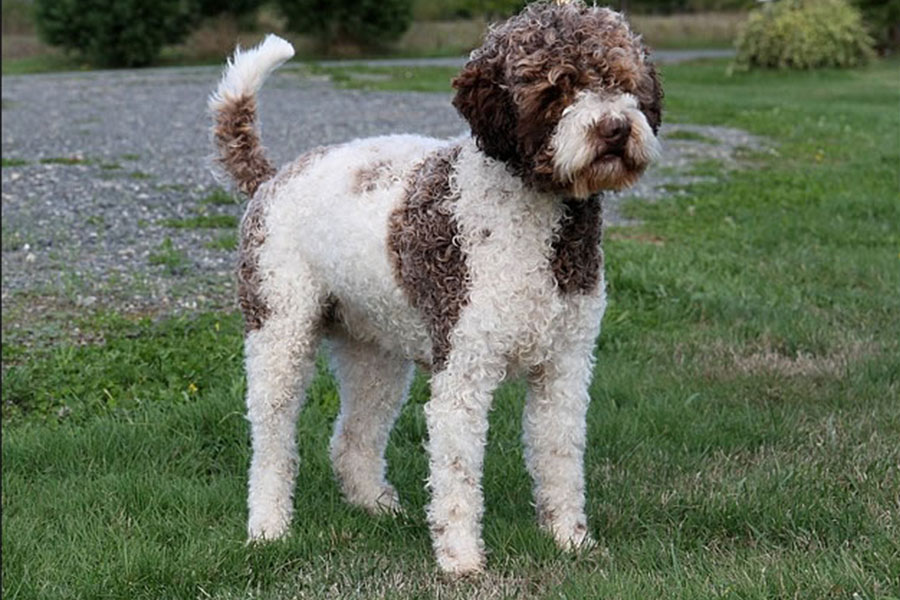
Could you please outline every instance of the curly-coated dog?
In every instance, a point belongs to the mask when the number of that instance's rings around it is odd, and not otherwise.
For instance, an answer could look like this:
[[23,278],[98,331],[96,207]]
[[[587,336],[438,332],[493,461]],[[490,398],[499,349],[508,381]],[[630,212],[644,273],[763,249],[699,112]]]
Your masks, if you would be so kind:
[[471,135],[449,141],[410,135],[381,136],[313,150],[276,171],[263,155],[256,124],[255,95],[267,74],[294,54],[290,44],[272,35],[251,51],[236,52],[210,102],[218,160],[250,200],[241,224],[237,289],[246,327],[247,401],[253,452],[249,478],[249,535],[252,540],[280,538],[289,530],[297,470],[296,423],[321,339],[326,340],[340,389],[341,407],[330,446],[334,470],[347,501],[374,511],[400,509],[397,492],[385,479],[384,451],[416,364],[431,372],[431,398],[425,406],[430,463],[428,520],[438,564],[446,572],[461,574],[483,569],[481,474],[492,393],[506,377],[523,373],[530,384],[523,422],[526,468],[532,476],[538,522],[563,549],[591,543],[585,513],[583,458],[594,348],[605,306],[600,193],[632,184],[658,152],[662,89],[647,50],[619,13],[577,2],[566,4],[536,3],[491,30],[454,81],[454,105],[471,126]]

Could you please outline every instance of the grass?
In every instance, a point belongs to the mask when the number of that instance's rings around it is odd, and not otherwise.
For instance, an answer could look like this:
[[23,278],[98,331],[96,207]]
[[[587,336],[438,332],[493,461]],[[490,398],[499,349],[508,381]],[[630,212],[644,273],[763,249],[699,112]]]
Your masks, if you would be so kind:
[[718,140],[709,136],[694,131],[686,130],[674,130],[666,133],[666,138],[672,140],[680,140],[701,142],[711,144],[718,144]]
[[90,164],[90,161],[81,157],[48,157],[40,159],[40,163],[45,164],[74,165]]
[[233,232],[229,233],[225,233],[218,236],[212,240],[204,244],[207,248],[215,250],[231,251],[236,249],[238,245],[237,234]]
[[186,271],[189,265],[189,261],[185,252],[179,249],[175,248],[171,238],[166,237],[155,252],[150,253],[148,257],[149,264],[164,266],[169,274],[176,275],[180,274]]
[[225,205],[235,205],[239,203],[238,198],[234,195],[221,188],[215,188],[200,200],[200,204]]
[[711,12],[705,13],[662,15],[630,15],[629,19],[633,28],[652,48],[663,49],[729,48],[734,47],[734,41],[740,26],[746,19],[746,13]]
[[329,76],[336,86],[343,89],[353,89],[395,91],[451,91],[450,82],[458,73],[459,69],[455,67],[440,67],[426,68],[404,67],[327,66],[313,64],[308,67],[313,74]]
[[46,73],[66,71],[80,71],[91,70],[91,66],[76,58],[54,53],[48,53],[25,57],[2,60],[2,75],[17,75]]
[[193,217],[181,219],[167,219],[162,222],[165,226],[177,229],[192,229],[219,228],[232,229],[237,227],[238,221],[237,217],[230,215],[219,214],[217,215],[200,215]]
[[29,164],[29,161],[23,159],[13,158],[7,158],[3,157],[0,161],[0,166],[5,167],[12,167],[23,166]]
[[590,524],[602,547],[580,556],[562,556],[536,528],[519,438],[524,386],[510,383],[496,393],[485,467],[487,575],[458,583],[440,579],[432,562],[424,518],[426,461],[422,448],[427,382],[418,377],[388,446],[389,472],[409,511],[398,519],[370,517],[342,503],[327,460],[328,437],[338,406],[336,386],[320,366],[299,425],[301,475],[295,501],[299,513],[288,540],[260,547],[244,545],[248,434],[242,406],[241,325],[237,314],[204,314],[151,321],[110,314],[79,323],[97,342],[61,345],[39,356],[3,337],[2,536],[4,598],[159,597],[266,598],[384,597],[389,598],[900,598],[900,401],[900,253],[897,166],[900,162],[897,61],[849,72],[725,74],[725,62],[666,67],[668,121],[732,125],[771,138],[779,153],[749,157],[750,166],[655,204],[632,203],[626,209],[644,225],[611,230],[605,245],[610,305],[599,342],[586,463]]

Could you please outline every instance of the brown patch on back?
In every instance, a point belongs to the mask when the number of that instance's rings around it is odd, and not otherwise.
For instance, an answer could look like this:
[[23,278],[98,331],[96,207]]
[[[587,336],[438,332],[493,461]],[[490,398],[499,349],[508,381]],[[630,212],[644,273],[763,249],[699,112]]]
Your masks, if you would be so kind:
[[654,133],[660,125],[662,92],[656,72],[639,37],[631,31],[622,15],[610,10],[574,1],[562,6],[546,2],[536,2],[511,19],[491,29],[482,47],[474,51],[471,58],[453,84],[457,91],[453,104],[469,123],[478,145],[488,156],[505,162],[513,173],[537,188],[548,191],[561,191],[566,187],[553,179],[552,150],[548,143],[564,109],[571,104],[580,90],[634,93]]
[[266,231],[264,219],[265,214],[267,194],[261,194],[253,197],[250,201],[241,223],[238,257],[237,279],[238,301],[244,317],[245,333],[260,329],[270,313],[269,308],[261,294],[261,278],[259,270],[259,251],[266,238]]
[[585,200],[565,199],[564,204],[565,212],[561,220],[558,233],[552,244],[553,254],[551,261],[551,267],[559,289],[564,294],[582,293],[587,294],[595,290],[599,282],[603,259],[601,247],[602,227],[602,208],[600,199],[596,196]]
[[390,161],[382,160],[358,170],[355,174],[351,191],[355,194],[359,195],[365,193],[374,191],[381,187],[388,187],[393,177]]
[[453,217],[451,202],[455,199],[450,183],[450,176],[460,151],[459,145],[439,150],[430,155],[413,171],[407,184],[406,199],[392,214],[389,221],[388,247],[397,280],[428,326],[432,344],[432,367],[436,373],[444,367],[451,348],[449,339],[450,333],[468,299],[468,274],[462,249],[454,241],[459,231]]
[[260,184],[271,178],[275,173],[275,169],[266,158],[255,123],[256,117],[256,101],[253,95],[243,95],[236,99],[230,99],[216,112],[213,133],[215,142],[219,152],[217,160],[234,179],[240,191],[248,197],[252,198]]

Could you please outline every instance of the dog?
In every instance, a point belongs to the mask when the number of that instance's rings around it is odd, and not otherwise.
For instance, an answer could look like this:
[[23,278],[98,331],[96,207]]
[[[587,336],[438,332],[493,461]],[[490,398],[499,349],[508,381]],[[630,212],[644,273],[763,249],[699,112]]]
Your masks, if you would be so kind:
[[492,29],[455,79],[453,104],[470,126],[472,134],[448,141],[406,134],[376,137],[313,150],[277,170],[266,159],[256,124],[256,94],[266,76],[294,54],[290,44],[272,34],[251,51],[237,49],[209,103],[218,162],[249,200],[240,228],[238,294],[244,318],[248,416],[252,437],[248,529],[250,541],[277,539],[289,532],[298,462],[294,430],[321,341],[325,339],[342,400],[330,447],[335,475],[347,501],[373,512],[401,510],[398,494],[385,477],[385,447],[417,364],[430,373],[431,397],[424,408],[428,433],[430,503],[426,513],[438,566],[447,574],[464,575],[484,569],[482,468],[492,393],[506,377],[523,374],[530,384],[523,419],[526,467],[532,477],[538,523],[565,550],[592,545],[585,513],[583,459],[594,349],[606,303],[601,242],[601,193],[626,187],[638,179],[657,154],[663,91],[648,51],[620,13],[575,1],[565,4],[537,2]]

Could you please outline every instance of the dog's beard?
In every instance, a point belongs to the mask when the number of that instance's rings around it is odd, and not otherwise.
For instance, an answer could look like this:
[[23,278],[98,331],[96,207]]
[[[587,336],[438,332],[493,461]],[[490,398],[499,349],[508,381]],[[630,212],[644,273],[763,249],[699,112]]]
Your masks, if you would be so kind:
[[605,157],[596,160],[572,176],[569,191],[574,198],[586,198],[603,190],[620,190],[633,185],[644,171],[646,167],[635,167],[625,164],[630,162],[621,157]]
[[[619,190],[633,185],[659,153],[659,143],[643,114],[637,107],[637,100],[629,94],[622,94],[608,99],[594,92],[583,92],[574,103],[566,109],[549,143],[553,153],[552,161],[555,180],[575,198],[586,198],[603,190]],[[593,132],[604,119],[626,121],[631,129],[622,147],[611,148]]]

